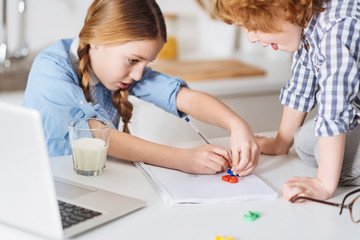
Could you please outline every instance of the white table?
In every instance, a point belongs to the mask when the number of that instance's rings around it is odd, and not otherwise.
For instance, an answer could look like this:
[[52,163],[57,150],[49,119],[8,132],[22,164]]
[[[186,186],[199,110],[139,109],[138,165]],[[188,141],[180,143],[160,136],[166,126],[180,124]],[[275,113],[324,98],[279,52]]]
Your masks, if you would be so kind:
[[[276,200],[261,200],[221,204],[167,207],[164,203],[155,189],[135,165],[129,162],[110,158],[107,163],[107,169],[102,175],[95,177],[77,176],[73,170],[71,156],[52,158],[51,163],[54,175],[77,182],[142,199],[147,201],[147,206],[142,209],[79,236],[75,239],[133,239],[212,240],[217,235],[225,237],[232,236],[235,240],[252,239],[330,239],[359,239],[360,233],[360,224],[354,224],[351,220],[347,209],[339,216],[339,208],[316,203],[293,204],[283,200],[281,193],[282,184],[292,176],[315,176],[316,169],[306,166],[292,150],[288,155],[280,156],[261,156],[259,164],[254,173],[280,194]],[[5,235],[9,239],[38,239],[40,238],[0,225],[0,238]],[[245,222],[242,216],[250,210],[257,211],[261,214],[260,218],[253,222]],[[340,202],[345,194],[356,187],[339,187],[332,201]],[[228,138],[211,139],[211,142],[225,147],[228,146]],[[182,147],[199,145],[202,141],[195,141],[182,144]]]

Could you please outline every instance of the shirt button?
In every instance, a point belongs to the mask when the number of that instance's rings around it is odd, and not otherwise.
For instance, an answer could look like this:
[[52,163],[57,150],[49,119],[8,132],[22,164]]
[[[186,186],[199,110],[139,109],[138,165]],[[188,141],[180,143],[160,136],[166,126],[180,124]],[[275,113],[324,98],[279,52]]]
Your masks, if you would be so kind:
[[84,104],[83,100],[81,100],[80,103],[82,106]]
[[310,44],[308,43],[306,43],[306,49],[309,50],[310,48]]

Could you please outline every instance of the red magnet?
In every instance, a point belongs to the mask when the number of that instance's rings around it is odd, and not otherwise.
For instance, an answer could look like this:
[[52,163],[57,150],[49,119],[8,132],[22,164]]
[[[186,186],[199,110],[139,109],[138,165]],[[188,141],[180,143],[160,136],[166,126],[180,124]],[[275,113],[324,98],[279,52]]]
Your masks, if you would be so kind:
[[222,175],[222,180],[228,182],[229,182],[229,181],[231,177],[230,175],[224,175],[223,177]]
[[237,183],[238,182],[238,178],[236,177],[230,177],[229,182],[230,183]]

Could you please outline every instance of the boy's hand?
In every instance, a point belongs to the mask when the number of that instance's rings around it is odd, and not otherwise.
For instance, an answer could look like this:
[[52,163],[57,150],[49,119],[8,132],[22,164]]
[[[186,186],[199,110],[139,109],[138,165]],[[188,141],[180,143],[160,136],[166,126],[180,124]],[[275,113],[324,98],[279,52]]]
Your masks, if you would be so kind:
[[[282,188],[283,194],[283,196],[286,201],[289,201],[296,196],[304,196],[321,200],[325,200],[331,198],[332,194],[327,190],[326,189],[324,185],[319,178],[299,177],[293,177],[287,181],[283,186]],[[300,200],[296,202],[301,202],[305,200]]]

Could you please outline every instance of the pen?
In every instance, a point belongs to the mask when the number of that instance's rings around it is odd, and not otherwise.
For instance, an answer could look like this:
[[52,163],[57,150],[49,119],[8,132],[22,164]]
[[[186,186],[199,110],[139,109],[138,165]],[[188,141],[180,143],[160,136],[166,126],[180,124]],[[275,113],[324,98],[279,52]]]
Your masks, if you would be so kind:
[[189,118],[187,117],[186,116],[185,121],[188,122],[195,132],[208,144],[210,144],[210,143],[206,138],[200,131],[196,126],[191,123]]

